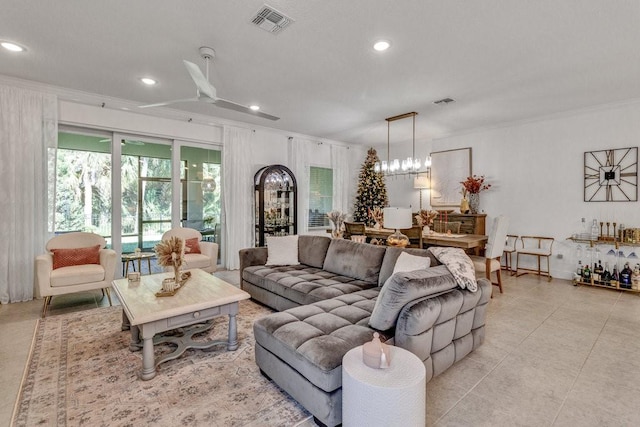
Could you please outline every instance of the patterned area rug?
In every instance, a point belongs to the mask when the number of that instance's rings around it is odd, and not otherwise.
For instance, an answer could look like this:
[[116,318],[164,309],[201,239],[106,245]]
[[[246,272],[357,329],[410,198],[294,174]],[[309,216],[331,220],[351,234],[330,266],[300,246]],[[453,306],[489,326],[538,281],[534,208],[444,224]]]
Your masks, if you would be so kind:
[[[121,307],[108,307],[49,317],[39,322],[27,369],[14,415],[13,426],[51,425],[64,426],[132,426],[147,425],[170,426],[293,426],[311,416],[301,406],[275,385],[259,374],[254,358],[254,343],[252,324],[255,319],[272,311],[251,301],[241,301],[237,318],[240,346],[235,352],[228,352],[225,345],[215,346],[213,351],[188,350],[179,358],[160,365],[157,376],[149,381],[138,380],[137,374],[141,367],[141,352],[129,352],[130,333],[121,331]],[[228,317],[216,317],[214,329],[202,334],[200,339],[226,339]],[[156,356],[168,351],[172,347],[156,346]]]

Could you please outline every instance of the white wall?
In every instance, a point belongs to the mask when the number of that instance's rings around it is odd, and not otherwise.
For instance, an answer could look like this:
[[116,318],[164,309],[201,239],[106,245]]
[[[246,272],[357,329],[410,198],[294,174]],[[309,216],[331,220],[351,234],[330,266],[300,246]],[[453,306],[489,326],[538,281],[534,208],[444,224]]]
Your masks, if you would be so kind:
[[[473,174],[485,175],[492,188],[481,194],[481,209],[488,213],[488,228],[495,216],[501,214],[510,217],[509,234],[550,236],[556,239],[551,267],[554,277],[571,278],[576,265],[575,244],[565,239],[580,230],[582,216],[589,222],[595,218],[599,221],[624,223],[626,227],[640,227],[640,211],[638,202],[583,202],[584,152],[615,148],[638,147],[640,139],[640,103],[636,102],[565,114],[560,116],[438,139],[432,142],[432,151],[472,147]],[[414,191],[407,184],[404,195],[393,195],[396,201],[406,201]]]

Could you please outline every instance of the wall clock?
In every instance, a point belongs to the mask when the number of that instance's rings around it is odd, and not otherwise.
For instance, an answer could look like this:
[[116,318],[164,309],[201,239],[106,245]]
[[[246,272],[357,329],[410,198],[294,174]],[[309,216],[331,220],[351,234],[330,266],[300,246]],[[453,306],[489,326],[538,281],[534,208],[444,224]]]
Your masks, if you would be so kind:
[[584,152],[584,202],[609,201],[637,201],[638,167],[638,147]]

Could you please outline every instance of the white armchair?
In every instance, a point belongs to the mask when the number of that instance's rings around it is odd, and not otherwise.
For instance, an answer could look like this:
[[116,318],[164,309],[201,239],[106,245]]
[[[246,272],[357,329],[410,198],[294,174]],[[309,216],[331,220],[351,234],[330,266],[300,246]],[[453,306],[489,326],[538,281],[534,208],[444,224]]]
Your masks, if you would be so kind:
[[[47,308],[53,296],[99,289],[106,295],[111,306],[110,289],[115,274],[116,252],[110,249],[105,249],[106,241],[102,236],[93,233],[83,232],[74,232],[56,236],[46,243],[47,254],[36,256],[36,273],[40,296],[44,297],[42,317],[45,317]],[[86,257],[85,251],[78,251],[78,249],[94,247],[98,245],[99,264],[81,264]],[[54,269],[54,256],[66,258],[66,262],[60,258],[56,260],[56,264],[66,265]],[[54,250],[62,249],[54,255]]]
[[[199,231],[190,228],[176,227],[164,233],[161,240],[166,240],[174,236],[178,237],[183,240],[183,244],[188,239],[197,238],[201,253],[191,253],[185,252],[183,268],[185,270],[199,268],[210,273],[215,272],[217,267],[218,243],[202,241],[202,236]],[[172,271],[172,268],[166,268],[165,271]]]

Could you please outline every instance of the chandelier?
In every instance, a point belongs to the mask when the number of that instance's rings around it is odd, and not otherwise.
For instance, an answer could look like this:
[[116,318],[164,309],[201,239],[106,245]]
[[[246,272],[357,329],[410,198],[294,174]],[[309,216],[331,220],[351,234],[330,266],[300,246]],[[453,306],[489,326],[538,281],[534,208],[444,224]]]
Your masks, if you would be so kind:
[[[411,112],[392,117],[386,118],[388,127],[387,142],[387,160],[375,162],[374,167],[374,172],[380,172],[386,175],[395,175],[416,174],[421,172],[428,171],[431,165],[431,157],[428,155],[423,163],[421,158],[415,156],[415,118],[418,113]],[[390,160],[390,123],[394,121],[403,119],[411,117],[413,122],[412,145],[412,156],[402,160],[396,159]]]

